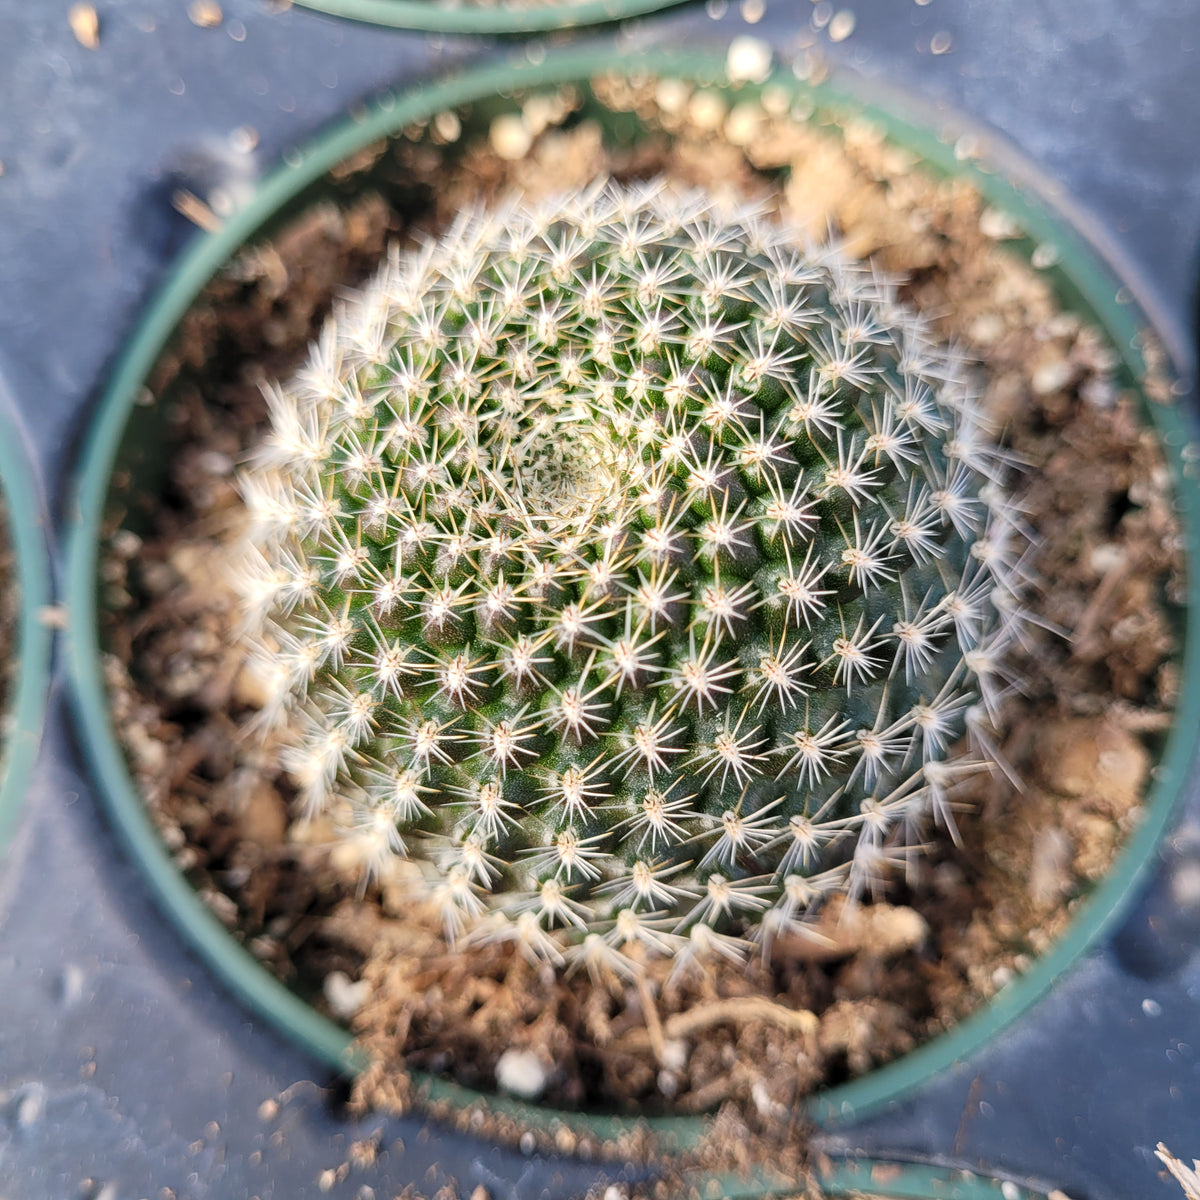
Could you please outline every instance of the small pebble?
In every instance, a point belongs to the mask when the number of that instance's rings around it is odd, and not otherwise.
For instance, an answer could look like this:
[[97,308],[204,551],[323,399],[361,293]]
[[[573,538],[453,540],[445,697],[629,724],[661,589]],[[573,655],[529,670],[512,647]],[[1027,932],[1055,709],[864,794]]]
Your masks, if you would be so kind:
[[978,157],[980,152],[980,145],[979,140],[974,134],[964,134],[955,141],[954,146],[955,158],[959,161],[968,161]]
[[94,6],[88,3],[77,3],[68,11],[68,20],[71,30],[79,44],[89,49],[97,49],[100,42],[100,29],[98,15]]
[[689,1059],[689,1047],[687,1042],[680,1038],[673,1038],[665,1041],[662,1048],[662,1057],[664,1069],[675,1072],[681,1072],[685,1070]]
[[223,12],[216,0],[193,0],[187,9],[189,20],[196,26],[202,28],[215,28],[220,26],[223,20]]
[[1103,575],[1125,563],[1127,559],[1127,554],[1124,548],[1117,543],[1106,542],[1098,544],[1092,548],[1088,558],[1088,565],[1097,575]]
[[241,797],[239,820],[241,835],[260,846],[269,847],[281,845],[286,839],[288,827],[288,816],[286,803],[280,793],[267,779],[254,779],[244,791]]
[[38,623],[47,628],[61,630],[67,628],[68,618],[67,609],[63,604],[43,606],[37,610]]
[[989,207],[983,211],[980,217],[979,224],[980,231],[987,237],[994,240],[1000,240],[1014,238],[1020,236],[1022,230],[1012,218],[1001,210],[994,207]]
[[441,140],[446,143],[456,142],[461,134],[461,122],[457,114],[449,110],[444,110],[435,116],[432,123],[434,131]]
[[1080,388],[1080,398],[1089,405],[1098,409],[1112,408],[1118,397],[1117,389],[1111,380],[1094,377],[1085,381]]
[[655,93],[655,102],[664,113],[673,114],[681,112],[685,107],[691,94],[691,86],[680,79],[664,79],[658,83]]
[[229,138],[230,147],[235,153],[244,155],[249,154],[257,147],[259,140],[258,132],[253,126],[243,125],[232,131]]
[[198,455],[196,459],[196,465],[199,469],[207,474],[219,477],[227,477],[233,474],[234,462],[229,455],[213,449],[209,449]]
[[1059,261],[1059,250],[1050,243],[1042,243],[1035,248],[1030,257],[1031,265],[1038,270],[1048,269]]
[[832,42],[842,42],[851,36],[856,26],[856,16],[851,10],[841,10],[834,15],[828,27],[828,36]]
[[981,345],[992,345],[1003,335],[1005,328],[1004,320],[996,313],[985,313],[978,316],[971,324],[969,328],[969,336],[975,342]]
[[141,571],[142,584],[151,595],[159,596],[164,594],[178,584],[179,577],[176,571],[167,563],[155,562],[146,562]]
[[522,116],[517,114],[502,114],[493,120],[489,133],[489,141],[496,155],[505,161],[515,161],[524,157],[531,148],[533,138]]
[[694,126],[701,131],[711,131],[719,128],[728,109],[722,96],[714,92],[703,91],[695,94],[688,105],[688,116]]
[[128,559],[136,557],[142,549],[143,542],[140,536],[129,530],[122,529],[116,532],[111,539],[109,544],[112,551],[117,557]]
[[19,1102],[16,1109],[16,1116],[17,1124],[24,1129],[40,1122],[45,1112],[45,1093],[41,1085],[31,1085]]
[[63,967],[60,979],[60,997],[64,1007],[71,1007],[78,1003],[83,997],[86,974],[83,968],[77,964],[67,963]]
[[510,1048],[501,1055],[496,1064],[495,1071],[497,1085],[503,1090],[523,1099],[534,1100],[543,1093],[549,1081],[549,1074],[545,1065],[538,1055],[528,1049]]
[[[270,677],[268,664],[256,659],[248,659],[239,670],[232,683],[231,696],[236,702],[251,708],[262,709],[269,704],[274,693],[274,680]],[[151,592],[163,590],[150,588]]]
[[347,1020],[355,1015],[369,997],[370,991],[370,982],[364,979],[353,982],[343,971],[333,971],[323,980],[323,994],[334,1015],[340,1019]]
[[751,1099],[760,1115],[770,1121],[779,1121],[785,1114],[784,1106],[770,1097],[764,1081],[760,1079],[754,1082],[751,1087]]
[[1173,904],[1184,910],[1194,910],[1200,908],[1200,863],[1193,861],[1186,861],[1177,865],[1171,872],[1169,877],[1170,893]]
[[1126,805],[1141,792],[1150,763],[1149,755],[1143,743],[1126,729],[1102,719],[1085,718],[1064,718],[1042,725],[1038,735],[1040,768],[1047,785],[1055,791],[1070,796],[1088,795],[1101,802]]
[[755,138],[761,126],[763,115],[761,108],[754,102],[743,102],[735,106],[726,120],[724,128],[725,137],[733,146],[748,146]]
[[786,88],[773,84],[764,88],[760,100],[762,108],[769,116],[782,117],[786,115],[791,105],[791,96]]
[[1069,837],[1060,829],[1042,829],[1034,842],[1028,877],[1028,890],[1032,902],[1040,908],[1058,902],[1069,890],[1072,884],[1070,868],[1074,847]]
[[1058,313],[1045,322],[1044,326],[1048,334],[1052,337],[1063,338],[1072,337],[1079,332],[1081,325],[1081,320],[1076,314],[1068,313]]
[[1072,365],[1065,359],[1057,359],[1044,363],[1036,368],[1031,378],[1032,389],[1037,395],[1046,396],[1062,390],[1070,383],[1074,373]]
[[559,122],[563,114],[556,96],[531,96],[523,105],[522,116],[527,129],[536,137],[550,126]]
[[[772,50],[769,44],[758,38],[741,36],[733,39],[729,46],[726,61],[726,74],[731,82],[746,82],[759,83],[766,79],[770,73],[772,62]],[[701,95],[711,95],[711,93],[701,93]]]

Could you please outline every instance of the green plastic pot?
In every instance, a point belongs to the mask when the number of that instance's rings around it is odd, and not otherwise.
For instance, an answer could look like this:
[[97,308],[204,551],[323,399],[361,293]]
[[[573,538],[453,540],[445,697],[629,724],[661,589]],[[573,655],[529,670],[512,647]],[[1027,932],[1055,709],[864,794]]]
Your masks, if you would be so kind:
[[299,5],[331,15],[382,26],[451,34],[478,35],[499,35],[547,32],[608,23],[646,15],[680,4],[686,0],[514,0],[497,0],[493,3],[483,3],[479,0],[296,0]]
[[[191,946],[241,999],[337,1070],[356,1070],[350,1035],[283,987],[230,936],[181,877],[150,822],[114,734],[101,672],[97,625],[97,571],[101,529],[116,466],[128,467],[143,443],[143,473],[153,455],[155,409],[136,406],[144,382],[181,318],[203,287],[243,244],[327,189],[330,170],[363,148],[450,107],[471,106],[463,127],[515,107],[514,93],[576,84],[613,71],[729,88],[722,54],[661,50],[631,56],[593,45],[554,53],[538,64],[492,66],[410,94],[385,96],[373,108],[292,154],[262,185],[254,199],[217,231],[201,238],[184,254],[139,324],[106,389],[85,451],[69,538],[67,591],[69,667],[83,740],[115,824],[144,869],[160,902]],[[1187,778],[1200,721],[1200,609],[1186,614],[1182,674],[1185,684],[1140,823],[1111,874],[1085,901],[1065,938],[971,1018],[905,1057],[852,1083],[815,1095],[807,1101],[807,1115],[826,1129],[842,1125],[899,1101],[942,1072],[953,1071],[1046,993],[1056,979],[1111,930],[1154,855]],[[780,70],[759,85],[739,85],[738,98],[752,99],[765,85],[785,88],[819,120],[837,121],[866,116],[938,174],[964,176],[1027,233],[1011,246],[1029,256],[1039,246],[1062,304],[1104,327],[1120,357],[1122,383],[1133,386],[1146,368],[1139,348],[1149,324],[1110,268],[1041,195],[1046,189],[1007,152],[1001,152],[1003,173],[958,158],[953,141],[895,114],[896,102],[870,104],[836,81],[811,87]],[[1001,1195],[995,1182],[928,1167],[890,1167],[879,1185],[862,1163],[851,1161],[836,1165],[824,1183],[831,1196],[869,1191],[897,1197],[955,1197],[972,1200]],[[463,1107],[481,1103],[532,1128],[550,1130],[563,1124],[602,1139],[614,1138],[635,1124],[627,1117],[560,1112],[425,1077],[421,1082],[428,1101]],[[1200,489],[1181,455],[1192,436],[1184,415],[1172,406],[1146,404],[1146,416],[1158,433],[1173,477],[1185,537],[1190,595],[1200,594]],[[646,1118],[664,1150],[682,1153],[697,1145],[706,1128],[705,1118]],[[775,1184],[768,1174],[718,1183],[729,1197],[770,1195]],[[614,114],[605,131],[616,141],[637,137],[637,120],[630,114]]]
[[49,676],[51,632],[44,613],[50,601],[49,563],[46,548],[44,509],[29,464],[23,432],[5,406],[0,409],[0,495],[4,501],[5,528],[2,535],[12,547],[15,562],[12,583],[20,591],[15,642],[16,663],[10,677],[0,736],[0,852],[7,845],[16,825],[41,740]]

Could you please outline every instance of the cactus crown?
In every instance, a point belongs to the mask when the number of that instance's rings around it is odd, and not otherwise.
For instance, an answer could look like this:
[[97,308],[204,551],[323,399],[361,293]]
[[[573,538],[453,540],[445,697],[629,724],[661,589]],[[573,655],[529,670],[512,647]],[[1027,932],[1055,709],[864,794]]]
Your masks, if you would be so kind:
[[[769,937],[804,920],[824,894],[874,887],[887,864],[915,852],[933,820],[949,823],[948,796],[958,775],[981,764],[981,728],[1005,686],[1004,653],[1018,625],[1019,528],[1000,488],[1005,456],[990,442],[955,357],[937,346],[878,273],[811,246],[762,211],[655,184],[605,184],[546,203],[514,202],[463,216],[437,240],[391,258],[372,283],[330,321],[303,371],[268,394],[272,429],[244,481],[252,544],[242,582],[249,633],[271,696],[263,716],[287,728],[286,764],[311,809],[338,813],[369,864],[380,870],[398,856],[418,859],[451,936],[469,927],[560,963],[565,954],[627,965],[624,950],[736,953],[735,935]],[[945,759],[964,730],[977,734],[974,758]]]

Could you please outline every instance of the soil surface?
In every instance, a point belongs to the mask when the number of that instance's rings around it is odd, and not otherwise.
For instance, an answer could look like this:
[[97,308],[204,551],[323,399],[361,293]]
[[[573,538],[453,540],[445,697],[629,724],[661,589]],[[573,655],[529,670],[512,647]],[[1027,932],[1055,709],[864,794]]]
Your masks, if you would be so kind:
[[[779,1135],[800,1096],[867,1072],[955,1024],[1051,947],[1134,826],[1176,693],[1174,604],[1181,567],[1168,475],[1136,400],[1113,383],[1114,354],[1096,331],[1058,307],[1046,278],[1005,245],[1020,233],[964,182],[934,180],[866,124],[835,132],[797,118],[784,96],[729,108],[719,96],[671,82],[634,87],[609,81],[596,88],[609,107],[636,112],[653,132],[634,152],[610,152],[572,91],[528,102],[518,122],[501,117],[485,137],[459,146],[459,121],[442,118],[386,151],[377,147],[342,173],[384,166],[406,181],[404,206],[370,193],[348,208],[317,207],[232,264],[185,319],[176,347],[158,366],[149,389],[169,406],[171,470],[165,493],[151,505],[114,509],[104,576],[106,666],[117,725],[146,800],[178,864],[234,935],[283,981],[356,1030],[374,1063],[356,1083],[356,1104],[404,1108],[412,1099],[406,1068],[436,1072],[488,1091],[500,1076],[552,1106],[634,1112],[723,1112],[709,1152],[726,1162],[751,1155],[752,1137]],[[389,240],[420,226],[433,229],[468,201],[518,187],[539,194],[603,175],[647,176],[662,172],[683,182],[770,196],[788,219],[905,279],[901,294],[977,361],[984,404],[1023,466],[1016,485],[1034,540],[1036,622],[1014,664],[1022,690],[1009,701],[997,750],[1004,769],[969,783],[959,795],[958,843],[946,837],[877,903],[824,909],[814,938],[776,944],[768,960],[668,981],[669,965],[650,963],[638,982],[557,976],[499,947],[448,951],[435,916],[413,909],[397,878],[366,889],[322,820],[301,823],[272,751],[244,731],[260,699],[234,639],[235,599],[225,586],[240,514],[235,469],[263,427],[261,382],[294,368],[340,290],[365,277]],[[558,1149],[581,1148],[565,1128]]]

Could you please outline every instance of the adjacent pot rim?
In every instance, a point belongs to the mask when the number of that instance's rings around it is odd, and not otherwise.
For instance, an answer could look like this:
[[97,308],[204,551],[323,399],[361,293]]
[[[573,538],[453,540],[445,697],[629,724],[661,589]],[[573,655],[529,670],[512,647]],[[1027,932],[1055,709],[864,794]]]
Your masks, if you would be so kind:
[[42,737],[49,683],[51,628],[44,618],[51,594],[49,557],[47,549],[45,511],[30,463],[25,435],[8,404],[6,391],[0,382],[0,494],[7,508],[6,535],[11,540],[14,556],[14,585],[20,590],[15,645],[16,664],[11,691],[2,715],[12,724],[0,738],[0,855],[5,849],[16,827]]
[[521,8],[522,0],[503,0],[491,6],[481,6],[477,0],[455,0],[454,4],[440,0],[295,0],[303,7],[329,15],[380,26],[438,33],[469,35],[499,35],[547,32],[609,23],[647,15],[684,3],[689,0],[554,0],[529,8]]
[[[384,97],[368,111],[320,135],[264,180],[255,197],[220,229],[193,242],[152,300],[111,376],[88,436],[66,548],[67,658],[74,703],[86,751],[114,823],[145,871],[158,901],[221,981],[252,1008],[335,1067],[356,1070],[350,1035],[293,995],[233,939],[182,878],[152,825],[112,729],[97,632],[97,576],[99,537],[114,459],[143,381],[183,314],[217,269],[282,206],[363,147],[443,109],[490,97],[591,79],[606,72],[684,79],[699,85],[726,86],[723,47],[688,52],[657,47],[630,54],[603,42],[553,52],[536,64],[492,64],[426,88]],[[1200,605],[1189,608],[1181,662],[1184,686],[1140,823],[1121,852],[1115,868],[1088,897],[1064,937],[1026,972],[955,1028],[865,1077],[808,1098],[807,1113],[825,1127],[840,1124],[893,1104],[979,1049],[1028,1008],[1113,925],[1131,896],[1169,821],[1193,759],[1192,731],[1200,727]],[[987,199],[1013,217],[1036,245],[1054,247],[1058,264],[1049,268],[1067,306],[1097,321],[1111,338],[1126,371],[1137,379],[1146,369],[1139,345],[1150,326],[1139,307],[1125,299],[1124,277],[1062,215],[1061,196],[1047,199],[1036,172],[1011,150],[1000,146],[1001,175],[959,160],[952,142],[901,116],[861,99],[873,89],[843,86],[843,80],[809,86],[781,68],[761,83],[783,86],[830,118],[867,117],[939,175],[965,175]],[[704,1117],[621,1117],[558,1111],[420,1076],[428,1101],[463,1107],[480,1102],[535,1129],[567,1124],[608,1140],[640,1123],[653,1129],[665,1151],[695,1146],[708,1122]],[[1174,405],[1145,404],[1168,460],[1187,547],[1188,595],[1200,597],[1200,482],[1184,474],[1180,451],[1193,437],[1186,415]],[[728,1196],[764,1194],[761,1183],[729,1182]],[[977,141],[990,150],[994,138],[982,133]],[[907,97],[900,112],[921,111]],[[939,128],[948,122],[941,113],[928,123]],[[955,120],[956,135],[970,127]]]

